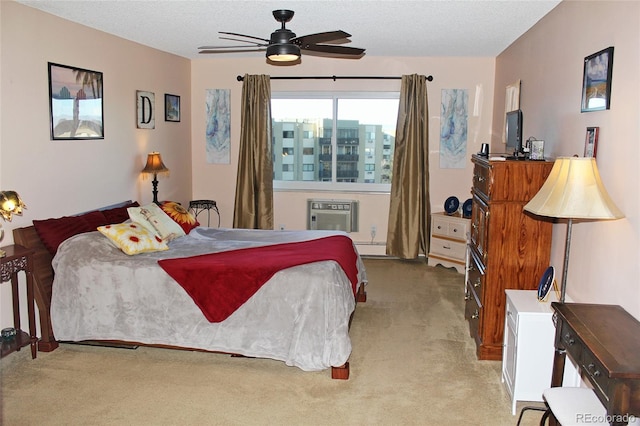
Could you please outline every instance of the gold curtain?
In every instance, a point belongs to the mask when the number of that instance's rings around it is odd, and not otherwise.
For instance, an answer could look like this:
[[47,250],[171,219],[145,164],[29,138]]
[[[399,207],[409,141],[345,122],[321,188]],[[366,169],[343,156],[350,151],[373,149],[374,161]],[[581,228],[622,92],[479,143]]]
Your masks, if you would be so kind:
[[233,224],[233,228],[260,229],[273,229],[273,175],[271,129],[271,100],[270,79],[269,75],[245,75],[242,88],[241,117],[241,128]]
[[430,217],[429,180],[428,118],[427,81],[424,75],[402,75],[401,90],[396,133],[392,180],[386,251],[388,255],[406,259],[415,259],[421,253],[428,254]]

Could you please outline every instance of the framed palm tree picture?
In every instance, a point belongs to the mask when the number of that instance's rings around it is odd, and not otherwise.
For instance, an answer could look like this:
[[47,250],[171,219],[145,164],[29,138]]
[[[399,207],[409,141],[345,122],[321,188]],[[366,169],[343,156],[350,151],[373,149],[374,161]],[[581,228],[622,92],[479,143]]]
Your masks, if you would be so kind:
[[99,139],[104,139],[103,106],[103,74],[100,72],[48,62],[49,88],[50,128],[52,140]]

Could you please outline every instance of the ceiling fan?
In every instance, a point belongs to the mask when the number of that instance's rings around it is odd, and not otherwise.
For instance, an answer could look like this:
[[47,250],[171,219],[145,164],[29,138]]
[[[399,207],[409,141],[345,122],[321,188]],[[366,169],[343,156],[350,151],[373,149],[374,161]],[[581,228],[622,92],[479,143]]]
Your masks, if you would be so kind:
[[[273,15],[276,20],[281,23],[281,28],[274,31],[268,39],[231,32],[218,32],[224,35],[219,38],[236,41],[248,44],[232,46],[204,46],[198,47],[200,54],[258,51],[266,50],[266,57],[270,60],[276,62],[290,62],[299,59],[302,51],[321,56],[344,58],[360,58],[364,53],[366,49],[335,45],[351,41],[347,39],[352,35],[340,30],[318,33],[297,37],[295,33],[285,27],[286,23],[292,19],[295,11],[287,10],[274,10]],[[239,39],[234,37],[241,37],[251,40]],[[332,43],[330,44],[318,44],[320,43]]]

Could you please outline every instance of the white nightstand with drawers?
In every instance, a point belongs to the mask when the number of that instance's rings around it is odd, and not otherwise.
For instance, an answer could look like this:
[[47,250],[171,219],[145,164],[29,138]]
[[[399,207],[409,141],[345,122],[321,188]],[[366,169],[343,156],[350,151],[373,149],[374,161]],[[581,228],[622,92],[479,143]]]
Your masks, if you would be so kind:
[[460,273],[465,273],[466,262],[467,238],[471,219],[462,217],[459,213],[449,215],[443,212],[438,212],[431,215],[431,231],[430,244],[428,258],[428,265],[433,266],[440,264],[446,267],[454,267]]
[[[509,394],[512,404],[512,415],[516,414],[516,401],[542,401],[542,392],[551,386],[551,381],[554,353],[555,326],[553,322],[553,312],[551,308],[551,301],[557,301],[555,290],[550,292],[546,301],[540,302],[537,298],[537,290],[507,290],[506,291],[506,306],[502,368],[502,380]],[[576,368],[571,362],[566,362],[563,380],[563,386],[580,386],[581,380]],[[566,297],[566,302],[571,302],[571,298]]]

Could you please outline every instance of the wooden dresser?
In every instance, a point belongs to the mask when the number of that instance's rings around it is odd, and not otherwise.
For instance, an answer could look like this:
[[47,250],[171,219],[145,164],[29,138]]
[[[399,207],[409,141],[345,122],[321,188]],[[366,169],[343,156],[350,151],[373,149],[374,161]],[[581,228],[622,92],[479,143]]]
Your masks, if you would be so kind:
[[551,222],[536,219],[524,213],[523,207],[537,192],[545,181],[553,165],[552,161],[489,160],[473,154],[472,161],[474,165],[472,195],[473,202],[469,246],[469,267],[465,291],[465,317],[469,322],[470,334],[476,341],[478,358],[485,360],[502,360],[505,306],[506,300],[505,289],[537,290],[539,279],[549,265],[552,230]]

